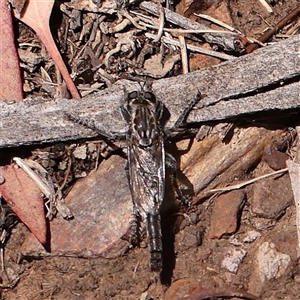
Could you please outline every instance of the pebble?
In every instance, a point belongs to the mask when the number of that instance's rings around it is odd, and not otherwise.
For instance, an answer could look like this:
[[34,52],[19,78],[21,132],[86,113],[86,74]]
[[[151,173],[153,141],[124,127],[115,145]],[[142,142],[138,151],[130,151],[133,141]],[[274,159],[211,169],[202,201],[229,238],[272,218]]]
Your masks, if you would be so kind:
[[243,191],[232,191],[225,194],[220,195],[219,197],[215,199],[215,204],[211,218],[211,222],[208,234],[208,238],[220,238],[224,235],[232,234],[236,232],[238,225],[238,220],[240,213],[241,209],[242,209],[245,202],[245,195]]
[[244,243],[250,243],[254,241],[259,237],[261,237],[261,233],[258,233],[260,232],[253,230],[251,230],[246,233],[246,237],[243,240]]
[[225,255],[225,256],[221,263],[221,267],[228,270],[230,272],[236,274],[238,270],[240,264],[247,253],[247,251],[241,248],[231,248]]
[[[253,196],[248,199],[252,211],[254,215],[265,218],[272,219],[277,219],[284,213],[286,208],[293,204],[293,195],[290,181],[289,176],[286,174],[282,176],[275,179],[273,177],[256,182],[253,187]],[[255,176],[269,173],[274,171],[266,165],[261,165]]]
[[84,159],[82,160],[86,159],[87,155],[87,149],[86,145],[82,145],[82,146],[77,147],[73,152],[74,157],[80,159]]
[[277,279],[285,273],[287,268],[291,262],[291,257],[288,255],[277,251],[275,243],[269,242],[264,242],[259,248],[257,254],[257,259],[260,277],[262,282],[266,279],[270,280],[273,279]]

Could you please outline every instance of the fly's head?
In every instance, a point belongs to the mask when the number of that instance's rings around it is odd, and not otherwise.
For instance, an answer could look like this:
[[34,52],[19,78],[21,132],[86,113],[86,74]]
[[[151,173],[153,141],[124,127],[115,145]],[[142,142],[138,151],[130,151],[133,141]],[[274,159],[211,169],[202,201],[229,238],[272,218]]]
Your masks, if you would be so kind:
[[153,93],[142,89],[141,91],[135,91],[128,93],[125,90],[125,96],[123,101],[121,105],[121,111],[124,118],[129,125],[130,129],[131,136],[134,143],[136,143],[140,146],[145,147],[151,146],[154,140],[156,139],[160,132],[160,121],[162,116],[163,108],[163,104],[159,101],[158,101]]

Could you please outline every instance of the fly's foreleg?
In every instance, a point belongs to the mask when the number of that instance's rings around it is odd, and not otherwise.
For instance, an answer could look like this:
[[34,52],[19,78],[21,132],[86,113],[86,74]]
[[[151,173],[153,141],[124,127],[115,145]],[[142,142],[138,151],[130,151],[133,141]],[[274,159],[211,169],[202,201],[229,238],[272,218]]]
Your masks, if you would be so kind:
[[126,139],[126,135],[124,134],[114,133],[110,132],[103,127],[99,127],[101,126],[99,124],[95,124],[94,120],[89,120],[83,119],[73,114],[67,113],[65,113],[66,118],[71,121],[75,123],[79,124],[96,132],[100,135],[106,138],[111,141],[121,140],[125,140]]
[[150,254],[150,269],[153,271],[160,272],[162,269],[162,238],[161,221],[160,214],[148,214],[147,217],[147,232]]

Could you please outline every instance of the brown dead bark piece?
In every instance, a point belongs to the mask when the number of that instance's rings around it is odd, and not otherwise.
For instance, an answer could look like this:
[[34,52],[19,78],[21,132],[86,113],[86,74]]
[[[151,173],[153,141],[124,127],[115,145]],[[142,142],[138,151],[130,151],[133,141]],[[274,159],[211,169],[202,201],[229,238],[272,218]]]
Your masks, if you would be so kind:
[[200,142],[194,142],[187,154],[181,157],[181,168],[193,186],[195,194],[199,200],[212,195],[207,193],[209,190],[226,186],[230,182],[234,184],[236,179],[239,179],[241,175],[246,173],[251,167],[260,160],[264,152],[265,147],[272,142],[282,137],[284,130],[277,130],[271,131],[265,128],[251,127],[247,128],[240,128],[236,129],[232,138],[228,144],[224,143],[218,135],[211,135]]
[[[300,43],[300,36],[295,36],[271,46],[266,47],[246,56],[202,70],[188,74],[156,81],[153,85],[153,91],[172,113],[168,126],[172,126],[183,109],[187,107],[187,102],[194,100],[199,90],[203,96],[198,105],[198,109],[191,112],[187,122],[203,122],[224,119],[246,113],[252,113],[269,110],[282,110],[300,107],[299,98],[299,89],[300,85],[297,79],[300,75],[300,58],[298,54]],[[0,101],[0,115],[1,119],[0,134],[0,147],[7,147],[93,137],[97,134],[79,125],[64,119],[65,112],[72,113],[86,119],[94,119],[99,126],[105,128],[110,132],[122,132],[126,131],[126,125],[120,114],[119,105],[124,95],[123,90],[124,85],[128,90],[139,89],[139,85],[122,79],[111,87],[94,95],[81,100],[75,100],[57,99],[53,101],[46,101],[41,99],[27,100],[17,103]],[[280,67],[277,66],[280,60]]]

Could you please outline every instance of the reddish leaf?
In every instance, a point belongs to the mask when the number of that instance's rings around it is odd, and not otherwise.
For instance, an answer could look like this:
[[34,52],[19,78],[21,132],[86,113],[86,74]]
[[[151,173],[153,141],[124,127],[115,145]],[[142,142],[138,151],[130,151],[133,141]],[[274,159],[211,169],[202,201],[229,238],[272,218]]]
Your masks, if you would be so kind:
[[22,84],[19,62],[18,56],[15,44],[13,29],[11,12],[9,9],[8,2],[1,0],[0,3],[0,37],[1,41],[0,52],[0,99],[11,100],[19,100],[23,99]]
[[21,169],[11,165],[0,167],[0,175],[5,179],[4,183],[0,185],[0,192],[5,200],[20,219],[30,230],[43,246],[46,244],[47,236],[47,228],[44,207],[44,201],[41,196],[41,192],[31,178]]
[[67,68],[64,63],[58,50],[53,39],[49,26],[49,18],[50,18],[54,2],[54,0],[30,0],[21,15],[14,11],[14,15],[23,22],[27,25],[34,29],[36,33],[44,44],[53,60],[60,71],[73,98],[80,98],[80,95],[73,81],[70,76]]

